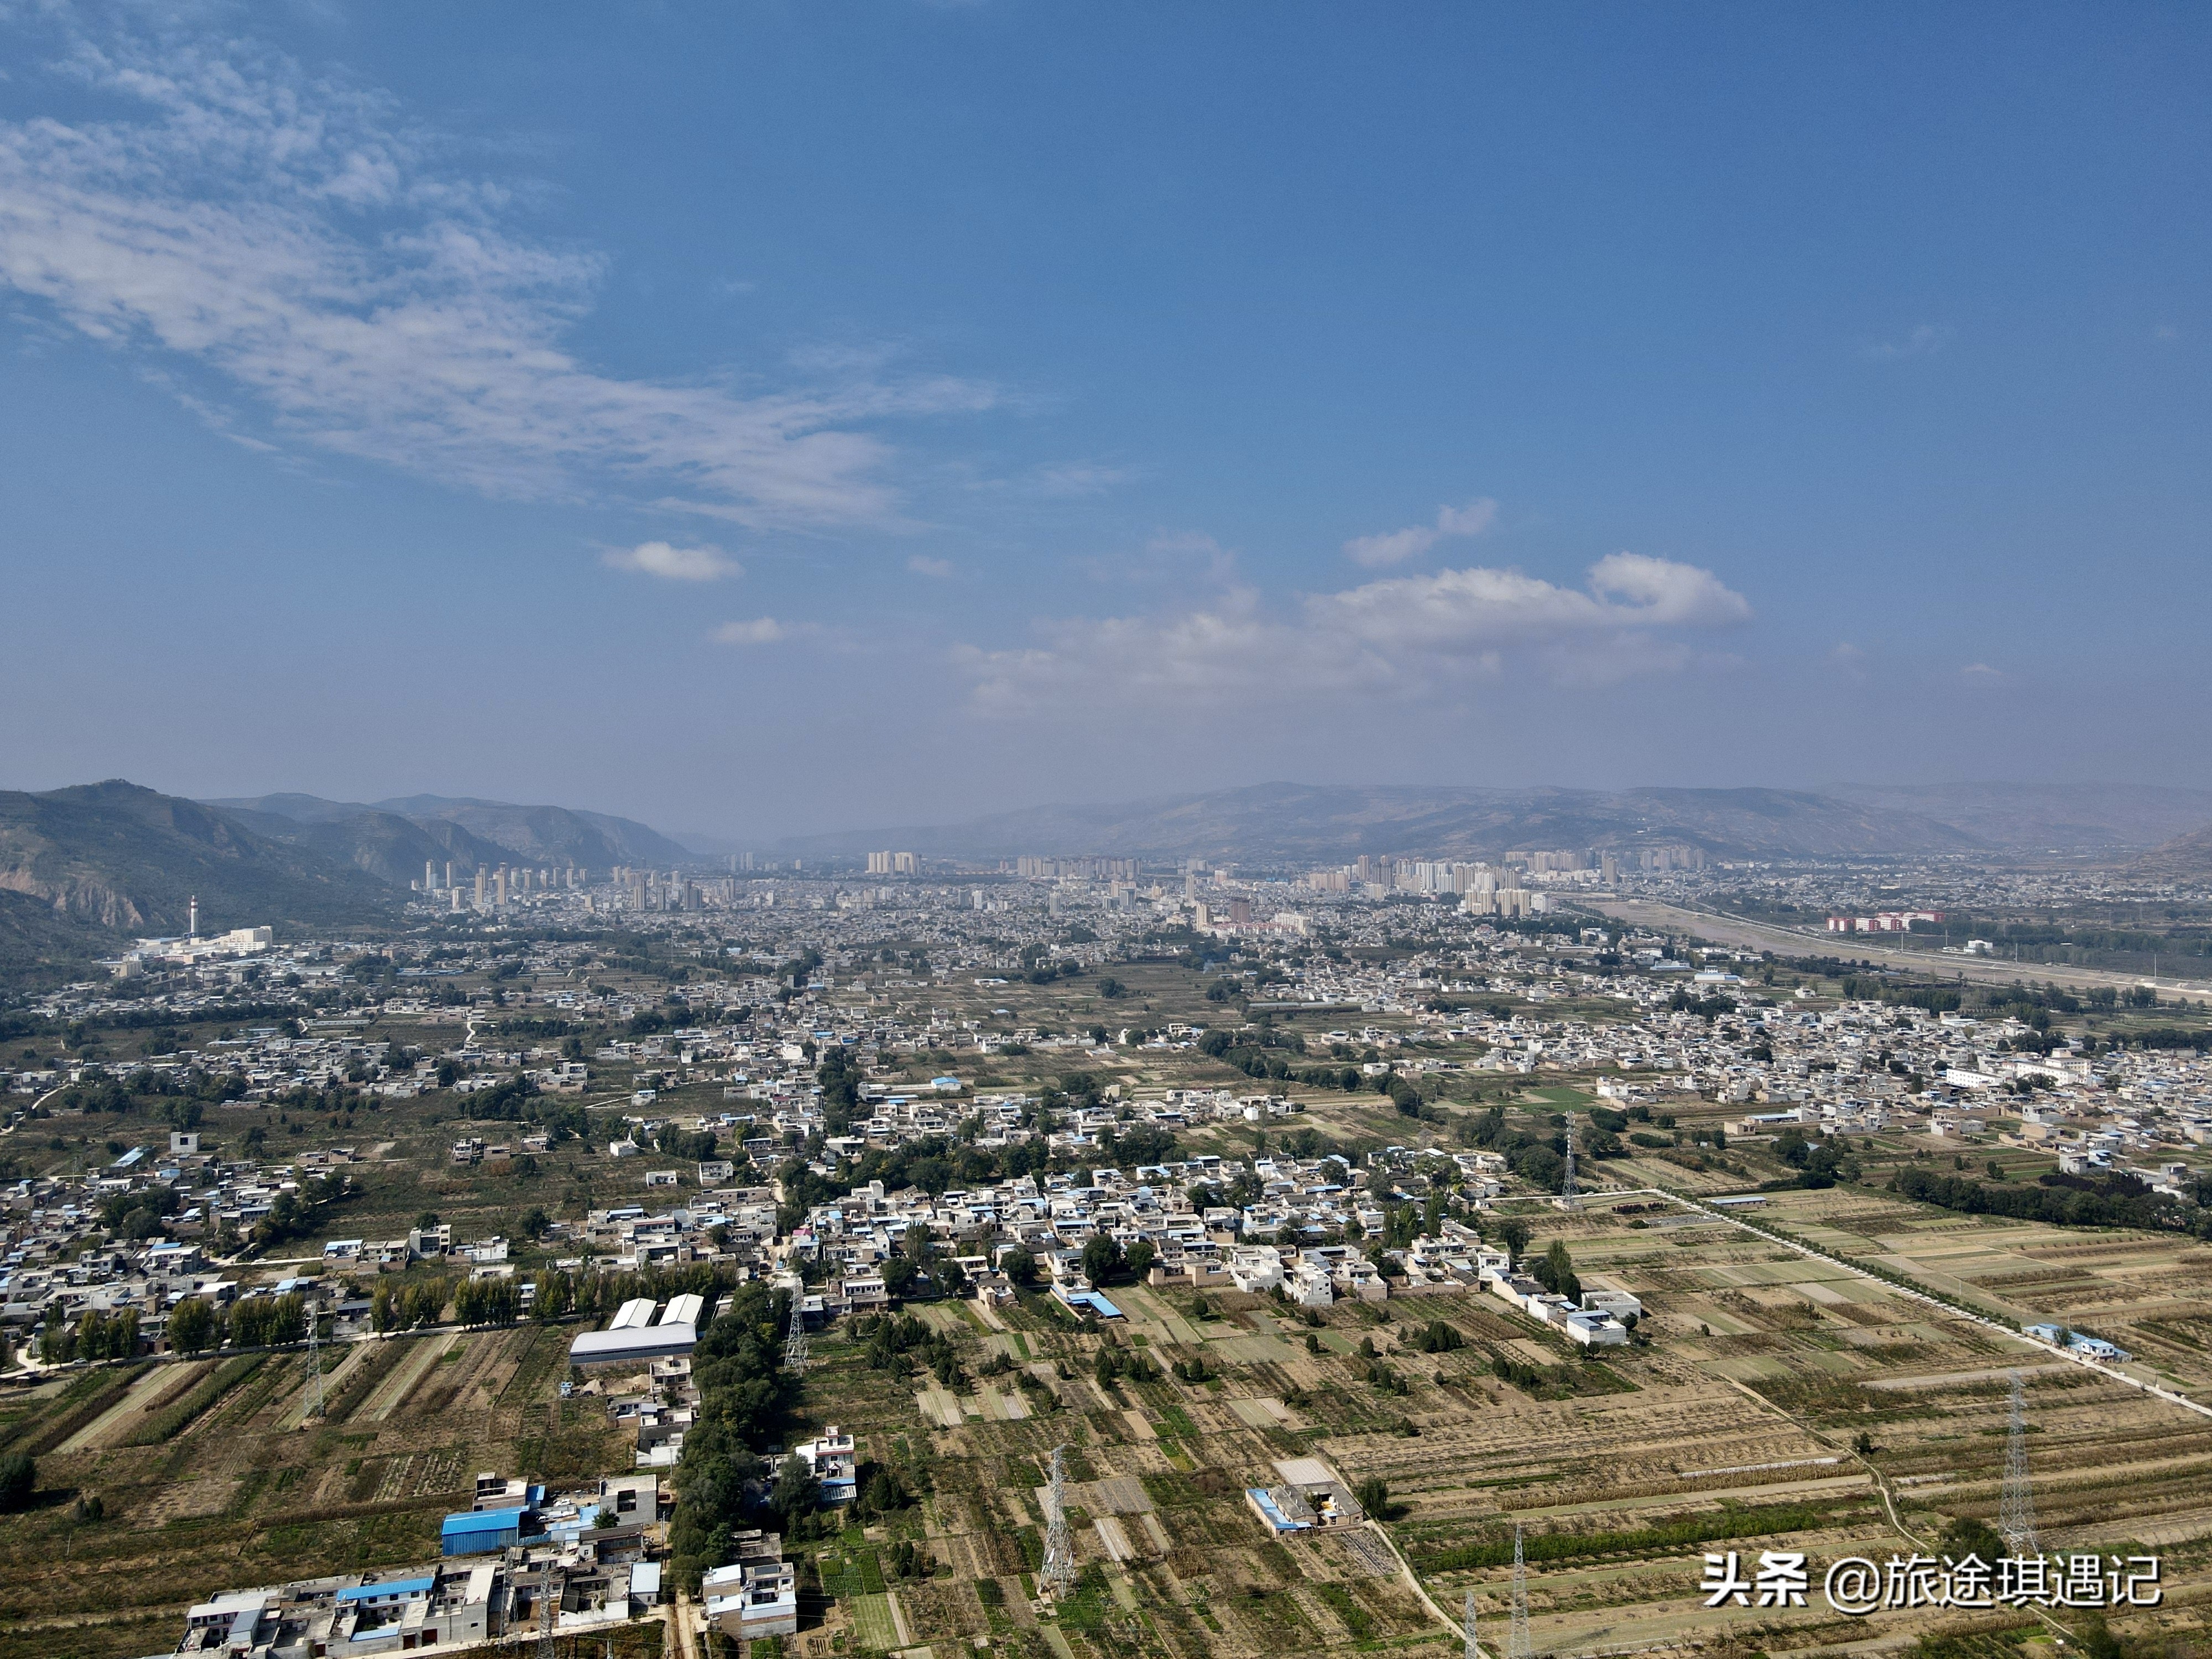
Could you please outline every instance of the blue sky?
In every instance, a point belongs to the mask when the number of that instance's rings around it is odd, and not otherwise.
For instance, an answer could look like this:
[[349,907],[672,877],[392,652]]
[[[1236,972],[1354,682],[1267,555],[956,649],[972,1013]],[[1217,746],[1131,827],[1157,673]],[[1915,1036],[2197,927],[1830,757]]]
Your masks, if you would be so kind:
[[2212,783],[2206,288],[2212,25],[2198,7],[1065,7],[983,4],[0,9],[0,556],[12,599],[0,784],[38,787],[117,774],[191,794],[456,793],[565,801],[737,837],[1261,781],[1736,784],[2004,777]]

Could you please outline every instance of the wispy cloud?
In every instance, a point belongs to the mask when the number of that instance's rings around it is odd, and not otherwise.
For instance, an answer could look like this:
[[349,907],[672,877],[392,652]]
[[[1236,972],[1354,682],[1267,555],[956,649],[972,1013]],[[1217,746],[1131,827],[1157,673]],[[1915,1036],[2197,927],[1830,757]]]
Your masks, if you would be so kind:
[[[50,39],[49,74],[124,106],[125,115],[74,123],[40,117],[0,124],[0,285],[41,301],[61,324],[122,351],[247,405],[260,440],[310,445],[499,497],[566,499],[639,495],[750,525],[817,526],[887,520],[896,514],[889,447],[869,423],[988,407],[990,389],[945,377],[900,378],[884,354],[820,353],[788,370],[788,384],[627,380],[592,368],[562,343],[593,301],[605,267],[593,252],[533,238],[516,228],[528,187],[464,176],[451,165],[453,144],[406,120],[387,95],[310,75],[289,58],[246,41],[129,32]],[[73,13],[0,11],[0,27],[46,27]],[[247,416],[224,409],[223,423],[240,433]]]
[[1034,476],[1031,487],[1036,495],[1052,498],[1090,497],[1106,493],[1130,476],[1127,469],[1093,463],[1073,463],[1042,467]]
[[2004,678],[2002,672],[1985,663],[1977,662],[1964,665],[1960,671],[1960,677],[1971,684],[1990,684]]
[[1903,339],[1871,343],[1862,348],[1861,356],[1874,361],[1894,361],[1932,356],[1944,349],[1954,337],[1955,331],[1948,325],[1925,324],[1914,327]]
[[1372,567],[1392,565],[1427,552],[1443,538],[1478,536],[1489,529],[1495,521],[1498,504],[1493,500],[1484,497],[1462,507],[1440,507],[1433,525],[1414,526],[1346,541],[1342,550],[1356,562]]
[[908,557],[906,562],[908,569],[915,574],[935,579],[947,579],[954,575],[954,568],[951,561],[921,555],[915,555]]
[[1564,587],[1516,570],[1474,568],[1377,580],[1341,592],[1307,596],[1286,613],[1272,613],[1254,588],[1234,586],[1212,604],[1164,616],[1065,621],[1045,625],[1041,646],[1015,650],[961,649],[956,659],[971,678],[977,707],[999,714],[1055,714],[1073,707],[1280,704],[1336,695],[1416,700],[1500,671],[1522,655],[1561,684],[1589,684],[1686,666],[1694,654],[1680,636],[1739,625],[1752,617],[1750,605],[1708,570],[1662,559],[1620,552],[1594,564],[1583,589]]
[[666,541],[644,541],[633,548],[610,550],[602,556],[604,562],[612,568],[675,580],[705,581],[743,574],[742,567],[713,546],[676,546]]
[[755,647],[779,642],[791,636],[797,629],[770,617],[727,622],[714,629],[711,637],[718,643],[740,647]]

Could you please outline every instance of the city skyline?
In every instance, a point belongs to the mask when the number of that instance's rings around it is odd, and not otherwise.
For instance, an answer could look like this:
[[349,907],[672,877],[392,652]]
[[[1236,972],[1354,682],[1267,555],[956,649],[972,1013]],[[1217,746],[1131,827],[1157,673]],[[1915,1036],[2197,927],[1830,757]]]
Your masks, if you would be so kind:
[[519,13],[131,9],[9,17],[0,115],[8,568],[21,615],[0,784],[36,790],[117,775],[203,799],[295,789],[359,801],[422,790],[592,807],[735,842],[1261,782],[1733,786],[1992,778],[2205,785],[2203,366],[2204,20],[2181,9],[1868,11],[1816,21],[1739,9],[1538,16],[1119,14],[881,4],[846,12]]

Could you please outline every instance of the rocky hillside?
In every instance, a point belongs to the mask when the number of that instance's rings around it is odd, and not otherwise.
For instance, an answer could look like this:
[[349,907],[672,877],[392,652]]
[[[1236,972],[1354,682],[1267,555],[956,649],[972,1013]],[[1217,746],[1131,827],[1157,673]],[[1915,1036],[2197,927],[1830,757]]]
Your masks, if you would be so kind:
[[304,927],[340,926],[388,916],[392,908],[392,888],[354,866],[258,832],[233,814],[118,780],[42,793],[0,792],[0,959],[88,958],[136,936],[180,933],[187,926],[189,901],[198,896],[204,932],[258,924]]

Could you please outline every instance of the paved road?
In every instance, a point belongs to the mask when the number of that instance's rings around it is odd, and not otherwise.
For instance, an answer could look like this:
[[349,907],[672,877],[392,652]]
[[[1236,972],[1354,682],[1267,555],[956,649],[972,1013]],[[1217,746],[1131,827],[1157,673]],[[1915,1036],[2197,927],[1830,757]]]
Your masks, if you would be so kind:
[[[2136,975],[2077,966],[2016,962],[2002,958],[1947,956],[1875,943],[1879,936],[1816,933],[1743,919],[1695,907],[1643,899],[1607,898],[1583,901],[1602,914],[1661,933],[1686,933],[1724,945],[1798,955],[1835,955],[1906,967],[1939,977],[1961,976],[1972,982],[2008,984],[2018,980],[2039,981],[2079,989],[2108,987],[2123,989],[2154,982]],[[2212,1003],[2212,986],[2162,977],[2154,981],[2160,996],[2202,1004]]]

